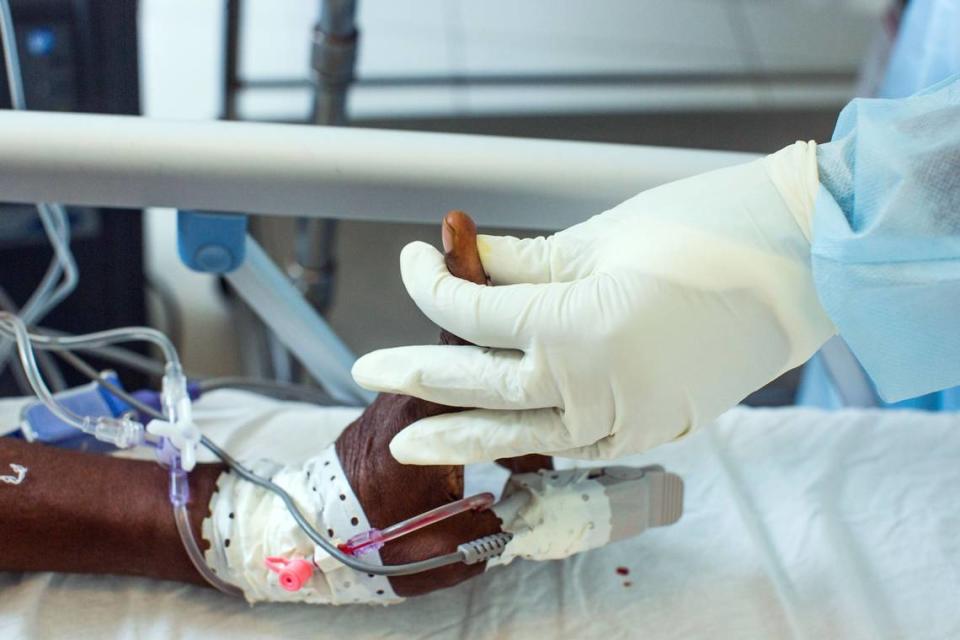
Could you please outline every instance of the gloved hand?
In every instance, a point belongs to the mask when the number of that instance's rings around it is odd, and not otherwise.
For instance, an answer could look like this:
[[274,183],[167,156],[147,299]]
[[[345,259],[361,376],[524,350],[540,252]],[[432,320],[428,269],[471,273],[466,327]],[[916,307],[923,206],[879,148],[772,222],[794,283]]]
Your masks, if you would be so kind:
[[538,452],[570,457],[605,458],[641,451],[679,437],[711,420],[778,375],[806,361],[835,331],[817,299],[809,266],[810,219],[818,183],[815,144],[797,143],[763,159],[674,182],[642,193],[611,210],[547,238],[520,240],[510,237],[479,236],[478,245],[483,265],[495,286],[481,286],[450,276],[439,251],[420,241],[406,246],[401,255],[402,278],[411,297],[433,322],[478,346],[415,346],[381,350],[359,358],[352,372],[358,384],[371,389],[412,395],[440,403],[477,409],[423,419],[395,436],[390,451],[401,463],[458,464]]

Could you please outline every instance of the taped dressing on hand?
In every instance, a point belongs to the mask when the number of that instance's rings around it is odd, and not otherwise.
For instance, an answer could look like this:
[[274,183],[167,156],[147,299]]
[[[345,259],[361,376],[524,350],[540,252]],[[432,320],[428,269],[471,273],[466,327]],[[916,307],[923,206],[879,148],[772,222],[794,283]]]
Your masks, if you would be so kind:
[[681,517],[683,506],[683,484],[679,476],[665,472],[661,466],[644,468],[616,467],[585,469],[549,470],[512,476],[504,493],[504,499],[492,508],[501,520],[503,530],[513,534],[502,555],[488,562],[488,567],[508,564],[516,557],[533,560],[550,560],[566,558],[574,554],[638,535],[648,528],[672,524]]
[[[218,490],[211,499],[210,515],[203,523],[203,536],[210,544],[205,558],[218,575],[241,588],[248,602],[298,602],[335,605],[359,603],[387,605],[404,601],[394,593],[387,577],[363,573],[347,567],[313,544],[291,516],[279,497],[230,473],[223,473],[218,480]],[[370,529],[370,524],[352,489],[336,454],[335,446],[331,445],[321,454],[298,467],[285,467],[265,461],[254,464],[254,471],[280,485],[294,498],[302,512],[336,543],[344,542],[354,534]],[[290,590],[281,585],[281,575],[272,569],[272,560],[279,557],[291,560],[307,560],[315,569],[298,590]],[[364,561],[382,565],[378,552],[372,551],[364,555]]]

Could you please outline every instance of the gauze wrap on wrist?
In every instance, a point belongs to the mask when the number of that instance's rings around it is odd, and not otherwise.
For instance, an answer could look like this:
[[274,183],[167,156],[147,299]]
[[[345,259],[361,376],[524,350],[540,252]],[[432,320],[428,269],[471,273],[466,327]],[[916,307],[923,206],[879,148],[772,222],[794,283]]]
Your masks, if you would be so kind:
[[[210,503],[210,516],[203,521],[202,535],[211,544],[205,555],[208,563],[220,577],[242,589],[248,602],[299,602],[334,605],[355,603],[392,604],[402,601],[393,591],[387,578],[356,571],[343,565],[315,546],[295,522],[280,499],[274,494],[231,473],[221,474]],[[371,527],[331,446],[318,456],[297,467],[286,467],[267,461],[259,461],[250,465],[254,472],[271,479],[289,493],[305,516],[336,545]],[[277,575],[266,568],[265,559],[270,556],[311,559],[316,567],[313,575],[299,591],[291,592],[280,588]],[[372,552],[363,555],[364,562],[381,565],[379,553]]]

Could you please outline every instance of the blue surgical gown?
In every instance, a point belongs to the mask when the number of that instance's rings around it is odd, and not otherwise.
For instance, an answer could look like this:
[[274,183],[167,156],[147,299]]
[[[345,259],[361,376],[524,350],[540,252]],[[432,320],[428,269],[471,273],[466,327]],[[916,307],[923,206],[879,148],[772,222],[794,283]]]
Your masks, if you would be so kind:
[[[890,98],[902,98],[939,79],[939,83],[905,99],[857,99],[842,111],[832,141],[817,149],[821,185],[814,217],[812,264],[819,296],[843,338],[869,374],[885,406],[909,407],[933,410],[960,410],[960,319],[960,74],[960,54],[960,0],[914,0],[908,7],[881,92]],[[818,357],[806,367],[799,403],[838,407],[839,398]]]
[[818,148],[820,185],[813,222],[812,267],[819,297],[840,333],[869,374],[884,400],[898,401],[960,384],[960,76],[954,76],[915,96],[898,100],[880,99],[853,100],[841,113],[833,141]]

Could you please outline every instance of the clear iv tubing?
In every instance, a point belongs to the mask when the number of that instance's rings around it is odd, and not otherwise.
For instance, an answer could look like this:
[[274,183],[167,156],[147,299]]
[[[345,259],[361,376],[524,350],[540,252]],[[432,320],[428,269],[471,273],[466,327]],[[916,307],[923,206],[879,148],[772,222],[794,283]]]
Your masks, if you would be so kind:
[[[167,359],[166,374],[185,380],[175,348],[165,335],[153,329],[140,327],[111,330],[77,336],[51,336],[29,333],[21,318],[8,312],[0,312],[0,333],[15,339],[23,368],[30,384],[37,396],[57,417],[100,440],[110,442],[120,447],[129,447],[141,444],[156,444],[146,440],[142,424],[128,419],[81,417],[59,404],[44,382],[33,353],[34,342],[39,349],[65,351],[87,348],[99,348],[119,342],[145,340],[158,345]],[[297,524],[314,543],[343,564],[358,571],[388,576],[413,574],[464,561],[464,555],[458,551],[415,562],[393,565],[376,565],[359,560],[345,553],[315,529],[302,513],[290,495],[281,487],[249,470],[207,438],[202,436],[201,443],[244,479],[270,491],[279,497]],[[207,565],[193,535],[186,513],[187,490],[185,471],[181,485],[178,477],[179,457],[171,459],[171,496],[179,533],[189,557],[199,572],[216,588],[235,595],[236,590],[215,576]],[[165,402],[168,416],[152,411],[148,413],[163,420],[173,420],[168,412],[176,410],[175,403]]]
[[[44,382],[34,357],[33,344],[42,349],[64,351],[101,348],[118,342],[146,340],[159,346],[167,363],[164,376],[172,380],[185,380],[175,348],[164,334],[149,328],[130,328],[113,330],[72,337],[47,336],[29,333],[23,320],[12,314],[0,312],[0,333],[14,338],[28,381],[40,400],[61,420],[97,438],[125,448],[141,444],[156,444],[146,440],[142,425],[131,420],[81,417],[59,404]],[[59,204],[39,203],[37,209],[46,232],[54,247],[55,256],[38,288],[21,311],[27,323],[33,324],[74,289],[78,279],[76,263],[69,249],[69,224],[64,210]],[[346,565],[357,570],[384,575],[407,575],[462,561],[461,553],[452,553],[418,562],[386,567],[364,563],[344,554],[312,527],[286,492],[276,484],[253,474],[205,437],[200,441],[242,477],[278,495],[304,532],[319,546]],[[212,585],[227,593],[237,594],[238,590],[219,579],[207,566],[193,536],[186,510],[187,484],[184,471],[182,485],[173,477],[179,461],[171,467],[171,495],[179,534],[193,565]],[[0,0],[0,32],[12,106],[19,110],[27,109],[12,18],[8,0]],[[157,415],[158,419],[175,420],[176,403],[164,402],[168,415]],[[0,342],[0,370],[11,347]],[[59,287],[52,289],[61,273],[65,276]]]
[[464,556],[458,551],[410,563],[391,565],[375,565],[357,559],[342,551],[313,527],[300,510],[292,498],[283,488],[269,480],[261,477],[249,470],[204,436],[200,441],[204,446],[218,457],[242,478],[272,492],[279,497],[295,521],[305,534],[318,546],[341,563],[357,571],[387,576],[409,575],[464,561]]
[[125,448],[147,443],[142,424],[127,418],[79,416],[61,405],[49,390],[40,373],[33,350],[34,346],[42,349],[67,350],[85,347],[96,348],[123,341],[145,340],[158,344],[167,359],[167,373],[173,377],[183,376],[175,349],[163,333],[147,328],[137,328],[119,329],[72,337],[58,337],[33,334],[28,331],[22,319],[8,312],[0,312],[0,333],[15,339],[24,372],[33,391],[49,410],[61,420],[98,439]]
[[[43,336],[29,333],[21,318],[6,312],[0,312],[0,333],[14,336],[23,367],[30,385],[38,397],[58,418],[88,434],[121,447],[129,447],[147,443],[141,423],[126,419],[81,417],[59,404],[45,384],[37,366],[33,350],[34,341],[41,348],[66,351],[77,348],[97,348],[118,342],[138,340],[147,340],[159,346],[167,359],[167,375],[183,377],[178,356],[167,336],[150,328],[132,328],[113,330],[72,337]],[[179,537],[191,562],[200,574],[214,587],[230,595],[240,595],[240,590],[220,579],[207,565],[192,530],[186,506],[189,500],[189,487],[186,473],[180,465],[179,456],[169,456],[171,480],[170,496]],[[164,420],[163,414],[158,414]]]
[[[273,493],[279,497],[297,524],[314,543],[343,564],[357,571],[387,576],[406,575],[430,570],[451,564],[463,562],[464,556],[458,551],[415,562],[393,565],[376,565],[359,560],[343,552],[314,528],[301,511],[293,499],[283,488],[251,471],[206,437],[202,435],[200,443],[210,451],[242,478]],[[131,328],[72,337],[35,336],[41,341],[40,347],[68,351],[74,348],[97,348],[113,342],[131,339],[134,334],[143,339],[152,339],[158,337],[169,346],[170,351],[176,356],[176,351],[163,333],[147,328]],[[168,419],[153,408],[142,404],[123,390],[102,378],[93,369],[87,369],[86,374],[110,391],[150,415],[159,419]],[[185,547],[198,570],[216,587],[216,582],[210,578],[209,571],[192,535],[184,540]],[[182,497],[181,489],[174,487],[176,480],[170,484],[172,501],[177,509],[177,503],[186,501]],[[5,324],[12,314],[0,312],[0,333],[10,330]],[[27,335],[26,351],[30,351],[29,340],[33,335]],[[190,521],[181,519],[188,527]],[[39,375],[33,362],[35,374]],[[175,465],[171,465],[172,474]],[[15,322],[20,320],[13,316]]]
[[191,562],[200,575],[211,585],[225,594],[242,597],[242,590],[235,586],[221,579],[207,564],[194,536],[187,508],[189,500],[189,487],[187,474],[177,462],[170,467],[170,498],[179,537]]
[[33,391],[55,416],[78,429],[99,439],[127,448],[143,442],[143,426],[129,419],[93,418],[78,415],[63,406],[58,402],[44,382],[35,359],[32,342],[33,336],[28,332],[22,319],[15,315],[7,312],[0,312],[0,332],[15,339],[24,373]]
[[[21,316],[27,324],[35,324],[74,290],[78,281],[78,272],[75,260],[69,248],[70,229],[66,212],[60,204],[38,203],[36,207],[47,236],[54,248],[54,256],[40,284],[21,309]],[[13,21],[8,0],[0,0],[0,35],[11,103],[14,110],[23,110],[27,108]],[[9,343],[0,341],[0,372],[5,365],[11,348]],[[59,286],[55,286],[62,273],[63,279]]]
[[175,348],[167,336],[158,330],[147,327],[126,327],[72,336],[59,336],[31,333],[27,334],[30,342],[40,349],[61,350],[96,349],[122,342],[144,341],[153,343],[160,349],[168,367],[181,368],[179,357]]
[[[99,348],[118,342],[144,339],[157,344],[167,358],[167,375],[179,376],[186,384],[175,348],[163,333],[149,328],[133,327],[67,337],[30,334],[20,318],[7,312],[0,312],[0,333],[14,337],[29,381],[38,397],[61,419],[99,438],[126,444],[156,444],[145,441],[142,424],[130,420],[107,418],[92,419],[74,414],[57,403],[42,379],[33,354],[33,341],[39,348],[65,351],[84,348]],[[342,551],[313,527],[287,492],[281,487],[249,470],[203,435],[200,442],[242,478],[275,494],[279,497],[297,524],[314,543],[344,565],[361,572],[390,576],[414,574],[465,561],[464,553],[458,551],[415,562],[393,565],[378,565],[361,561]],[[169,460],[171,472],[171,496],[179,533],[189,557],[199,572],[215,587],[229,593],[236,593],[235,589],[221,588],[225,583],[213,574],[197,545],[185,513],[188,497],[185,471],[181,481],[179,456],[174,456]],[[174,403],[166,402],[167,416],[150,408],[147,413],[162,420],[171,420],[170,411],[176,411]],[[118,438],[105,426],[111,426],[113,431],[136,430],[130,437]],[[132,396],[114,386],[111,390],[126,399]],[[112,388],[94,371],[93,378],[107,388]],[[90,422],[95,428],[89,432]]]
[[[242,596],[242,591],[221,579],[207,564],[194,536],[187,508],[190,497],[187,472],[183,469],[179,456],[175,451],[170,451],[170,444],[163,443],[167,450],[163,451],[169,470],[170,483],[169,496],[179,537],[187,554],[189,559],[199,574],[212,586],[229,595]],[[81,359],[68,351],[62,351],[62,357],[84,374],[115,395],[125,400],[132,406],[147,414],[160,420],[166,420],[164,414],[141,402],[116,385],[105,379],[96,370]]]
[[[76,263],[69,248],[69,227],[65,211],[58,205],[39,203],[37,209],[46,234],[54,249],[54,256],[40,284],[20,310],[20,315],[27,324],[31,325],[36,323],[55,307],[74,290],[79,277]],[[5,342],[0,345],[0,371],[5,365],[12,345]],[[57,286],[57,280],[63,274],[63,279]]]
[[[464,556],[457,552],[435,557],[424,561],[397,565],[373,565],[358,560],[343,552],[314,528],[302,513],[292,498],[282,487],[252,472],[206,437],[202,435],[201,444],[215,455],[234,472],[244,479],[273,493],[279,497],[297,524],[311,540],[339,561],[355,570],[382,575],[406,575],[464,561]],[[100,375],[97,371],[79,359],[75,359],[75,364],[83,373],[109,391],[144,413],[161,420],[164,416],[154,408],[141,402],[136,398]],[[180,535],[195,567],[212,584],[228,594],[232,591],[220,587],[218,583],[228,586],[209,569],[191,534],[188,539],[184,531],[189,531],[189,522],[185,513],[177,516]],[[171,465],[171,500],[176,510],[185,509],[188,496],[186,482],[180,482],[175,465]]]

